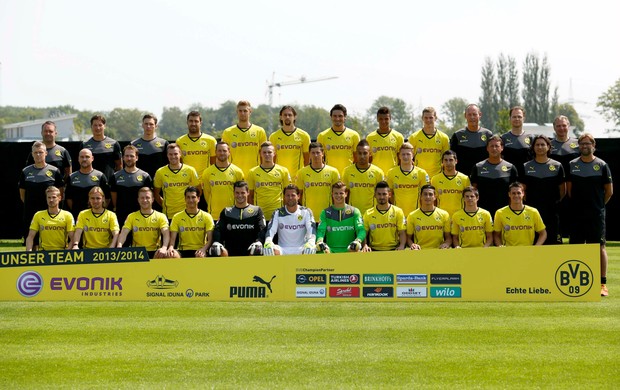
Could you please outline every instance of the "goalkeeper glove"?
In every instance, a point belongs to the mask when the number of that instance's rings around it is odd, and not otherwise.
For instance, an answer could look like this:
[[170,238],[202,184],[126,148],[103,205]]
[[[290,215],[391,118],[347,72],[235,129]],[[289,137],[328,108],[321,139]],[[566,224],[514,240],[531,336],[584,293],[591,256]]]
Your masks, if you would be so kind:
[[302,254],[315,254],[316,252],[315,244],[312,242],[308,241],[304,244]]
[[265,240],[265,244],[263,246],[263,255],[266,256],[271,256],[275,255],[274,250],[274,245],[271,238],[269,238]]
[[354,252],[358,252],[362,249],[362,245],[360,240],[358,239],[356,239],[348,245],[348,250]]
[[224,248],[222,244],[218,242],[214,242],[209,249],[209,255],[212,257],[217,257],[221,256],[223,248]]
[[248,250],[249,254],[253,256],[256,255],[261,255],[263,251],[263,247],[261,243],[261,242],[258,241],[253,243],[248,247]]
[[328,245],[326,244],[321,240],[322,241],[317,242],[316,247],[317,252],[330,253],[330,249]]

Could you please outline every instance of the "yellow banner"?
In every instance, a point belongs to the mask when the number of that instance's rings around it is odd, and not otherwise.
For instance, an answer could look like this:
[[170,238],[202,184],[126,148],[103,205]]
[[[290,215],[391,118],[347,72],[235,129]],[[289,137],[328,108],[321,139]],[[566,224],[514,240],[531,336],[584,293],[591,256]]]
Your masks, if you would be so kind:
[[[107,255],[96,252],[84,257],[74,250],[72,259],[87,259],[82,261],[67,261],[67,255],[50,255],[3,253],[0,259],[0,300],[26,300],[41,301],[64,300],[124,300],[128,301],[171,300],[196,301],[475,301],[599,301],[600,268],[599,246],[590,244],[535,247],[515,247],[334,254],[324,255],[153,260],[147,261],[130,250],[111,250],[116,255]],[[65,262],[57,261],[62,256]],[[124,251],[130,254],[120,255]]]

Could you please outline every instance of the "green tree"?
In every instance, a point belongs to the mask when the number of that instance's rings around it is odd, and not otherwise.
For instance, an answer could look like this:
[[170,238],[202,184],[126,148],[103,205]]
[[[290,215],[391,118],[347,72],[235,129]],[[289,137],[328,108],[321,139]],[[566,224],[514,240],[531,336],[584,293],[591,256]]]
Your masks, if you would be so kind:
[[158,136],[171,141],[175,140],[180,136],[187,132],[187,128],[186,113],[182,111],[179,107],[164,107],[161,118],[158,123]]
[[120,141],[130,141],[142,135],[141,120],[143,115],[142,111],[138,109],[114,108],[106,117],[106,132],[110,137],[115,138]]
[[585,131],[585,124],[575,109],[574,106],[568,103],[562,103],[557,105],[557,114],[553,117],[560,115],[566,116],[569,120],[570,124],[574,127],[573,132],[574,130],[575,135],[579,135]]
[[495,77],[495,67],[490,57],[486,57],[481,72],[481,90],[482,90],[478,105],[483,114],[481,118],[481,124],[482,126],[493,130],[497,121],[498,104],[495,89],[496,80]]
[[523,67],[523,89],[522,93],[523,99],[523,104],[527,113],[526,121],[541,124],[549,122],[550,108],[549,94],[550,84],[549,78],[550,74],[550,67],[548,63],[546,54],[541,60],[537,54],[529,53],[526,57]]
[[456,131],[466,126],[466,120],[464,116],[465,109],[467,108],[468,102],[462,98],[456,97],[449,100],[442,105],[441,110],[442,116],[446,126],[446,134],[451,135]]
[[598,98],[597,105],[598,109],[597,112],[601,114],[608,121],[613,122],[616,127],[620,127],[620,79],[618,79],[613,85]]
[[508,132],[512,127],[510,119],[510,109],[506,108],[508,109],[503,109],[498,111],[498,119],[496,123],[496,127],[495,128],[497,133],[502,134]]
[[298,115],[297,116],[296,125],[310,134],[311,139],[315,140],[320,132],[330,127],[331,123],[329,113],[326,109],[311,105],[303,105],[305,106],[295,107]]
[[519,97],[519,87],[518,72],[516,66],[516,60],[510,56],[505,56],[502,52],[497,59],[495,86],[497,109],[506,109],[520,104]]
[[376,121],[378,108],[386,106],[391,109],[391,122],[392,128],[398,131],[404,135],[407,135],[413,132],[415,128],[415,121],[412,107],[403,100],[399,98],[395,98],[386,96],[381,96],[376,99],[368,110],[366,115],[367,119],[367,127],[372,128],[377,128],[378,126]]

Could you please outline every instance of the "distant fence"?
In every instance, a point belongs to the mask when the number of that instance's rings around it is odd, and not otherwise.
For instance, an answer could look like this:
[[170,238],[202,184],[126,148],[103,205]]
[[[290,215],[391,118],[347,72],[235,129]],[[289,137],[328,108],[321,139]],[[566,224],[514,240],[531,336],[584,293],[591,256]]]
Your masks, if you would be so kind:
[[[0,210],[0,239],[12,239],[21,238],[22,204],[19,197],[18,183],[20,171],[24,168],[27,157],[31,150],[32,142],[0,142],[0,164],[2,183],[9,185],[3,192]],[[609,165],[615,180],[620,180],[620,139],[602,139],[597,139],[597,146],[595,155],[606,161]],[[620,241],[620,224],[614,222],[620,220],[620,193],[616,193],[607,206],[607,240]],[[73,159],[73,170],[79,170],[78,157],[81,142],[63,142],[62,144],[69,152]],[[121,148],[130,142],[121,142]]]

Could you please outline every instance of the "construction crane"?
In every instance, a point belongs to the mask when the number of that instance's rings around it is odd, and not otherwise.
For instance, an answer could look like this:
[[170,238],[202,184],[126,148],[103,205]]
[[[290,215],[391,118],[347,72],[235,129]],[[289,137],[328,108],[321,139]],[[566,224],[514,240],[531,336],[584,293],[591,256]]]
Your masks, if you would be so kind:
[[[268,85],[268,101],[270,113],[270,118],[272,117],[273,103],[273,91],[274,87],[280,87],[292,85],[323,81],[339,78],[336,76],[309,79],[302,75],[299,79],[281,82],[274,82],[275,72],[272,75],[272,81]],[[269,132],[273,131],[273,125],[270,120],[269,127]]]

